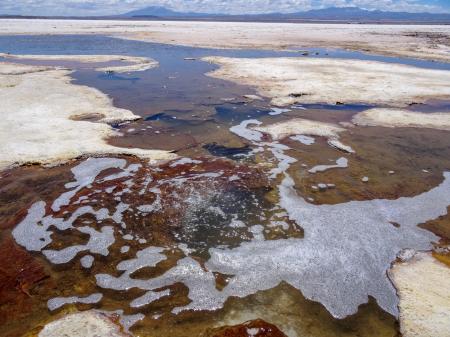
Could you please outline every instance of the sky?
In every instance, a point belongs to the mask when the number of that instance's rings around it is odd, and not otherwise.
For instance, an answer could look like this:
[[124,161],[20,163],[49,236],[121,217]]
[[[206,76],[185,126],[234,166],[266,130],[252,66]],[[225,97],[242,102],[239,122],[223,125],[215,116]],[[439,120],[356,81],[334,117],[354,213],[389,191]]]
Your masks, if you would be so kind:
[[162,6],[179,11],[187,11],[207,13],[248,14],[275,12],[289,13],[329,7],[341,7],[356,6],[361,8],[373,10],[421,12],[450,13],[450,0],[0,0],[0,14],[39,15],[106,15],[119,14],[150,6]]

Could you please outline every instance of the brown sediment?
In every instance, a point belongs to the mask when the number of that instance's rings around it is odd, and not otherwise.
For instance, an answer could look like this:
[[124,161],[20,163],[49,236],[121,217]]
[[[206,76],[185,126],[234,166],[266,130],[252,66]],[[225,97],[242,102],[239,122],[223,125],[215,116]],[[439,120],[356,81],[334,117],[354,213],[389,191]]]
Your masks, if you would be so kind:
[[445,252],[439,252],[433,251],[432,254],[433,257],[440,262],[446,265],[450,268],[450,253],[449,251]]
[[418,225],[421,227],[433,232],[434,233],[440,237],[441,237],[443,242],[449,244],[450,246],[450,207],[448,208],[447,209],[447,214],[438,218],[439,219],[432,220],[428,222],[426,224]]
[[[137,216],[130,212],[124,212],[124,221],[127,225],[127,231],[146,239],[146,243],[124,240],[120,235],[116,235],[116,242],[111,246],[109,255],[104,257],[98,256],[90,270],[83,269],[79,263],[74,261],[61,265],[52,265],[40,256],[39,260],[45,271],[45,278],[33,279],[34,274],[24,269],[19,286],[27,294],[24,298],[29,301],[29,310],[23,310],[21,301],[11,301],[3,309],[8,311],[7,318],[14,316],[14,318],[4,322],[2,327],[8,336],[18,336],[49,321],[52,315],[46,307],[47,300],[59,296],[66,297],[76,295],[81,297],[98,292],[93,274],[102,273],[118,275],[115,265],[124,259],[133,257],[137,251],[150,245],[165,246],[177,245],[179,241],[174,235],[182,230],[190,208],[184,201],[192,190],[202,193],[232,193],[236,190],[243,191],[245,197],[250,196],[261,188],[261,199],[269,187],[265,176],[262,172],[243,165],[237,165],[232,161],[207,158],[197,158],[198,162],[174,165],[171,163],[158,167],[149,166],[133,157],[127,157],[128,163],[140,163],[145,165],[133,176],[135,186],[121,199],[134,207],[156,201],[153,193],[138,194],[144,180],[151,172],[153,181],[147,186],[150,190],[155,183],[160,183],[162,208],[145,216]],[[65,190],[64,184],[72,179],[69,169],[81,163],[76,161],[69,165],[44,169],[38,166],[30,167],[22,167],[3,172],[1,191],[6,202],[0,207],[4,228],[3,235],[9,244],[5,249],[0,249],[0,258],[4,261],[3,266],[8,272],[15,270],[14,263],[23,259],[20,254],[30,257],[23,262],[30,268],[34,268],[34,259],[15,244],[9,233],[9,229],[21,221],[30,205],[39,200],[45,200],[47,204],[47,213],[62,218],[67,218],[81,206],[73,203],[54,213],[50,208],[51,202]],[[111,212],[115,209],[116,203],[104,190],[112,186],[120,191],[126,188],[124,179],[112,182],[95,183],[83,189],[73,196],[72,201],[92,194],[88,204],[97,209],[106,208]],[[104,290],[105,297],[100,304],[70,304],[55,313],[64,313],[71,310],[85,310],[93,307],[105,310],[127,309],[126,303],[141,295],[143,291],[137,290],[124,293]],[[89,237],[73,229],[63,231],[54,230],[52,241],[46,248],[58,250],[76,244],[85,244]],[[158,276],[174,266],[183,256],[179,249],[174,249],[172,253],[166,253],[167,259],[158,264],[155,268],[141,270],[132,277],[146,279]],[[188,303],[186,289],[183,285],[178,284],[170,287],[174,295],[169,300],[162,299],[153,305],[168,313],[174,304],[184,305]],[[78,217],[73,224],[75,229],[89,222],[91,227],[97,230],[106,225],[114,225],[107,220],[100,224],[90,214]],[[115,169],[107,169],[98,176],[97,181],[119,171]],[[186,179],[180,187],[169,183],[174,179]],[[12,280],[2,278],[0,285],[8,288]],[[130,246],[129,252],[121,253],[120,248],[125,245]],[[220,172],[220,176],[210,179],[207,174]],[[191,176],[206,174],[204,178],[191,180]],[[235,237],[228,243],[239,244]],[[36,281],[40,281],[38,287],[32,287]],[[238,176],[237,180],[229,180],[233,176]],[[203,259],[198,256],[199,262],[204,263]],[[83,252],[80,256],[88,255]],[[205,204],[206,210],[209,204]]]
[[[133,331],[136,335],[145,336],[159,335],[164,336],[210,336],[211,332],[218,331],[231,331],[223,327],[236,326],[237,330],[243,322],[258,320],[263,320],[275,326],[287,336],[338,337],[363,336],[368,337],[399,337],[398,326],[395,318],[381,310],[376,304],[374,300],[370,299],[369,303],[361,306],[356,314],[343,320],[339,320],[332,317],[323,306],[318,303],[305,299],[299,291],[288,285],[283,283],[273,289],[265,291],[261,291],[256,294],[241,299],[231,298],[226,302],[224,308],[215,312],[184,312],[175,316],[166,313],[158,319],[152,318],[152,310],[148,313],[147,317],[140,323],[136,325]],[[152,306],[154,312],[160,313],[158,307]]]
[[[293,164],[289,172],[296,182],[296,187],[302,195],[314,198],[316,203],[335,204],[353,200],[388,199],[394,199],[405,196],[414,196],[426,191],[442,182],[442,172],[450,168],[450,150],[448,146],[450,136],[449,132],[426,129],[415,129],[401,128],[393,130],[389,128],[371,127],[367,128],[353,128],[341,134],[341,141],[351,146],[357,153],[350,155],[346,155],[328,147],[324,140],[317,139],[315,144],[308,146],[299,145],[297,142],[287,139],[283,141],[293,149],[288,153],[300,161]],[[330,170],[314,174],[310,174],[306,171],[318,163],[325,164],[340,157],[346,157],[349,161],[348,168],[341,170]],[[331,183],[336,185],[336,189],[330,189],[324,192],[315,192],[310,187],[319,183]],[[435,224],[436,229],[445,234],[445,219],[441,225]],[[369,183],[362,183],[361,178],[365,176],[370,178]],[[302,167],[303,163],[308,167]]]
[[[197,142],[193,136],[187,133],[180,133],[175,130],[168,128],[155,128],[151,130],[133,132],[132,134],[128,134],[124,137],[111,138],[108,143],[114,146],[121,147],[132,147],[137,145],[141,148],[157,149],[177,152],[198,146]],[[156,130],[159,133],[155,133]]]
[[64,184],[71,179],[70,165],[54,167],[49,169],[36,165],[32,166],[24,166],[9,170],[0,172],[0,229],[4,230],[12,228],[24,218],[30,205],[40,200],[48,201],[53,200],[64,191]]
[[42,263],[35,259],[32,255],[16,244],[11,236],[3,234],[0,243],[0,254],[2,262],[0,266],[0,325],[5,326],[18,319],[28,316],[33,312],[36,301],[32,294],[34,288],[43,280],[48,277],[48,272]]

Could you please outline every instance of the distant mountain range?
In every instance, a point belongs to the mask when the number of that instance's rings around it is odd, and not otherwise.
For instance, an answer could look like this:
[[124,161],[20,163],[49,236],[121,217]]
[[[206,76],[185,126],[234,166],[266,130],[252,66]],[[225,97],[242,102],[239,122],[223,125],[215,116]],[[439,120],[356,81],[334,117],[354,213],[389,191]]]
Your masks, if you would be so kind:
[[389,12],[376,10],[372,11],[362,9],[355,7],[333,7],[302,12],[287,13],[250,14],[234,15],[185,12],[178,12],[164,7],[152,6],[120,15],[121,17],[134,18],[163,18],[168,19],[172,18],[177,19],[218,19],[255,20],[282,21],[286,20],[291,21],[301,20],[320,21],[350,21],[373,22],[434,22],[450,23],[450,14],[430,13]]
[[76,19],[99,19],[144,20],[188,20],[221,21],[234,21],[289,22],[339,22],[362,23],[405,23],[410,24],[415,23],[446,24],[450,24],[450,13],[420,13],[376,11],[365,10],[357,7],[335,7],[291,13],[244,14],[238,15],[185,12],[180,12],[164,7],[156,6],[152,6],[119,15],[101,16],[81,16],[46,17],[11,15],[0,15],[0,18],[47,18]]

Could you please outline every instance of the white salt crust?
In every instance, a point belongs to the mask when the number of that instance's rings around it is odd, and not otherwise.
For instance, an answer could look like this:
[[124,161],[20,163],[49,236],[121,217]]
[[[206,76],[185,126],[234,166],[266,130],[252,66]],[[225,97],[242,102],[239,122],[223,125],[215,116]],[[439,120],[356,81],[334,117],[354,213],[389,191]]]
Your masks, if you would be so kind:
[[66,315],[61,318],[47,324],[41,331],[38,336],[41,337],[61,337],[65,336],[76,337],[97,337],[101,336],[116,337],[125,337],[130,336],[120,331],[120,326],[116,325],[108,315],[99,311],[92,310]]
[[353,117],[352,122],[357,125],[364,126],[377,126],[394,128],[397,127],[420,128],[427,128],[450,131],[450,113],[439,112],[433,113],[423,113],[397,109],[384,109],[378,108],[376,109],[371,109],[358,113]]
[[274,116],[279,115],[284,113],[292,111],[290,109],[276,108],[272,108],[270,112],[269,111],[269,115]]
[[397,263],[392,268],[389,274],[395,285],[400,299],[399,305],[400,313],[399,318],[402,336],[407,337],[421,337],[425,336],[442,337],[448,336],[450,329],[450,268],[432,257],[430,253],[417,253],[406,261]]
[[87,255],[83,257],[80,260],[81,265],[85,268],[88,269],[92,267],[94,261],[94,257],[91,255]]
[[315,139],[312,137],[307,136],[303,135],[298,135],[290,137],[290,139],[297,141],[305,145],[311,145],[315,143]]
[[339,168],[347,168],[348,166],[348,159],[344,157],[342,157],[336,160],[336,164],[332,165],[318,165],[308,170],[309,173],[313,173],[322,172],[332,169]]
[[95,293],[97,294],[93,294],[86,297],[79,297],[75,296],[69,297],[58,297],[48,300],[47,305],[48,309],[51,311],[58,309],[67,304],[81,303],[86,304],[94,304],[100,302],[103,296],[101,293]]
[[[352,148],[341,143],[338,139],[341,132],[345,131],[345,129],[337,125],[333,124],[297,118],[288,120],[264,126],[251,127],[252,130],[268,134],[271,136],[273,140],[280,140],[292,136],[297,136],[301,135],[306,136],[314,136],[327,138],[329,145],[345,152],[354,153]],[[257,138],[253,137],[248,139],[248,132],[244,132],[240,127],[238,135],[249,140],[256,141],[261,139],[261,137]],[[246,127],[250,124],[243,124],[245,121],[240,124],[244,127]],[[230,131],[236,133],[235,129],[231,128]],[[249,123],[253,125],[257,123]]]
[[450,71],[427,69],[398,64],[352,59],[312,58],[243,58],[207,57],[202,60],[218,64],[220,68],[207,74],[213,77],[232,81],[240,84],[254,86],[260,95],[272,99],[272,104],[279,106],[286,106],[298,103],[321,103],[334,104],[338,103],[354,104],[358,103],[379,104],[394,106],[405,106],[413,102],[418,102],[422,103],[433,98],[450,98]]
[[95,68],[95,71],[124,73],[128,72],[145,71],[154,68],[158,66],[158,62],[150,58],[120,55],[17,55],[2,53],[0,53],[0,57],[10,60],[57,61],[68,61],[86,63],[104,63],[118,61],[125,63],[132,63],[128,65],[112,66]]
[[[57,164],[83,155],[116,154],[130,154],[154,160],[169,160],[177,156],[166,151],[120,148],[107,144],[106,139],[121,135],[107,123],[135,120],[140,118],[128,110],[115,108],[108,96],[93,88],[71,84],[70,71],[48,67],[33,67],[0,62],[0,117],[2,121],[0,125],[0,170],[16,165],[20,165],[28,163]],[[95,122],[78,120],[90,116],[97,116],[99,120]]]

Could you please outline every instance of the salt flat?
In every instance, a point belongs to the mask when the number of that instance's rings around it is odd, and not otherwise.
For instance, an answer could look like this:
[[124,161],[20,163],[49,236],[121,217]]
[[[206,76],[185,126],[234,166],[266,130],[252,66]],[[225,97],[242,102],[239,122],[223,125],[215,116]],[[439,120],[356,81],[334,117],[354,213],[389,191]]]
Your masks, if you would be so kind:
[[2,19],[0,23],[0,34],[4,35],[21,34],[101,34],[130,39],[145,41],[200,47],[223,48],[291,49],[310,47],[338,48],[361,51],[377,54],[393,56],[418,58],[446,62],[450,62],[450,26],[440,25],[377,25],[363,24],[359,25],[341,24],[246,23],[242,22],[139,21],[79,20],[42,20]]
[[[448,310],[445,285],[449,269],[426,252],[397,264],[407,250],[430,251],[450,234],[430,222],[448,223],[450,180],[448,146],[450,82],[450,26],[194,22],[0,19],[0,96],[0,170],[29,163],[58,164],[78,157],[112,155],[108,158],[87,158],[74,166],[17,168],[5,172],[0,217],[14,245],[34,254],[51,274],[41,281],[30,280],[49,292],[44,295],[32,293],[39,303],[22,321],[9,320],[17,327],[2,326],[8,333],[43,325],[76,308],[94,307],[127,317],[136,335],[201,336],[225,311],[243,317],[239,306],[255,309],[246,302],[285,286],[304,297],[303,310],[317,317],[317,324],[296,313],[285,291],[281,315],[286,317],[288,336],[324,336],[317,331],[330,324],[328,336],[347,336],[350,330],[361,336],[394,336],[400,327],[406,336],[439,336],[446,333]],[[68,316],[46,326],[40,335],[49,336],[78,332],[87,336],[83,322],[102,334],[122,335],[100,311]],[[206,150],[212,146],[238,154],[229,157]],[[124,158],[121,153],[154,160],[151,164],[137,158]],[[376,321],[375,314],[386,324],[385,335]],[[59,179],[59,174],[72,172],[73,180]],[[419,102],[432,113],[415,112]],[[1,250],[0,254],[7,265],[13,260]],[[217,50],[169,46],[164,44],[213,48]],[[317,57],[308,48],[324,48]],[[441,62],[415,62],[407,57]],[[20,300],[10,306],[20,312]],[[359,333],[359,324],[371,333]],[[14,296],[15,287],[4,287]],[[394,60],[373,55],[401,57]],[[56,66],[66,63],[74,70]],[[344,53],[341,49],[366,53]],[[125,143],[114,143],[120,135]]]

